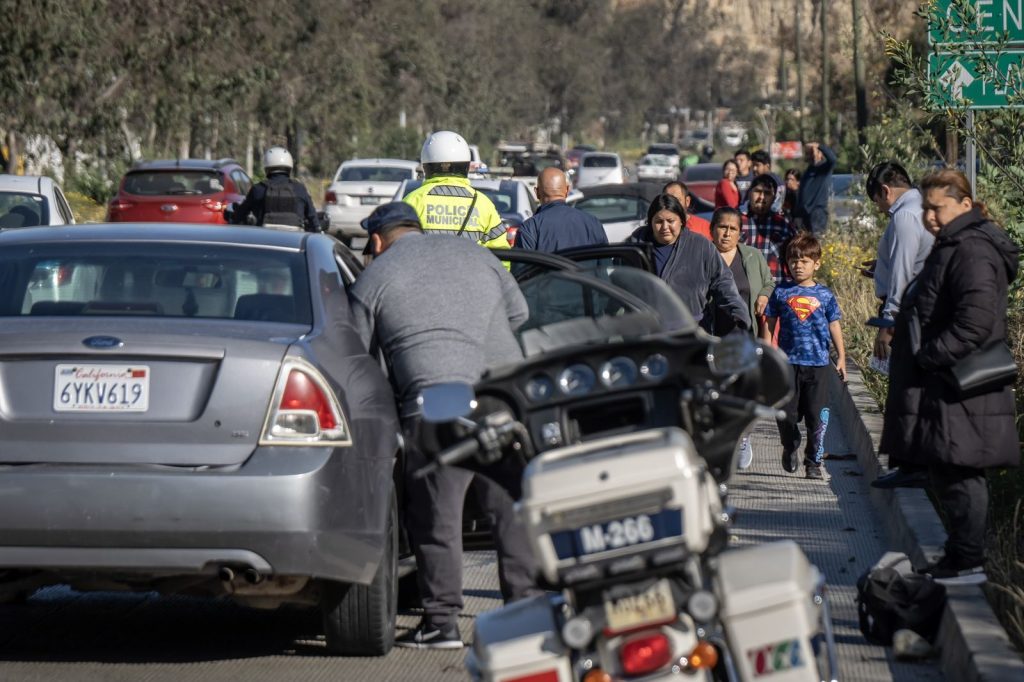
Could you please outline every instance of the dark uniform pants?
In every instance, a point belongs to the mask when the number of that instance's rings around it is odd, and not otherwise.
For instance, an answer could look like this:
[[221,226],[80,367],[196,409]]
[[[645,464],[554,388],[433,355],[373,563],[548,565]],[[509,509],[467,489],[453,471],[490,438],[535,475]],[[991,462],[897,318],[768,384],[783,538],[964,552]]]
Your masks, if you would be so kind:
[[793,450],[800,446],[799,422],[802,418],[806,426],[807,438],[804,461],[804,465],[821,465],[824,455],[824,440],[829,421],[828,392],[829,372],[835,371],[831,365],[815,366],[792,365],[795,390],[793,397],[785,407],[786,419],[777,421],[783,448],[787,450]]
[[497,550],[499,579],[502,596],[507,603],[535,593],[535,564],[524,528],[514,511],[513,502],[505,490],[485,478],[455,467],[444,467],[421,479],[414,479],[411,474],[431,461],[422,446],[418,417],[403,419],[406,443],[405,522],[417,561],[417,579],[426,620],[430,625],[439,627],[454,621],[463,607],[462,592],[462,515],[465,496],[471,485],[482,510],[491,516],[492,532]]
[[928,465],[929,481],[946,521],[948,539],[945,546],[946,556],[959,568],[971,568],[982,564],[984,557],[984,545],[989,499],[989,493],[984,470],[944,463],[933,459]]

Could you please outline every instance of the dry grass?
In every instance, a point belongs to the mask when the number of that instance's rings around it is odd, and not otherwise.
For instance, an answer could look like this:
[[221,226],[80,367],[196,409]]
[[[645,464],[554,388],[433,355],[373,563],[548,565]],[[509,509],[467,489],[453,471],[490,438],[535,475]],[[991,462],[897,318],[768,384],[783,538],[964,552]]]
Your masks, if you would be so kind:
[[89,197],[81,193],[73,191],[67,191],[66,197],[77,223],[94,223],[104,221],[106,214],[106,207],[96,202]]

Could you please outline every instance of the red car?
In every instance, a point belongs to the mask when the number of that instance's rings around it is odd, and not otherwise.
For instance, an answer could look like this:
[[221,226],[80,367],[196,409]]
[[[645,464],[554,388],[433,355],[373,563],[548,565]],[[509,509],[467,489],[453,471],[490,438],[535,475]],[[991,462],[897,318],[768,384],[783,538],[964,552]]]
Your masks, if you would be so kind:
[[179,222],[225,224],[223,212],[233,202],[242,202],[253,183],[238,163],[231,159],[209,160],[189,159],[142,162],[133,167],[122,179],[117,193],[108,204],[107,221],[112,222]]
[[681,179],[686,185],[689,192],[699,198],[709,203],[713,206],[715,198],[715,188],[722,177],[722,164],[717,162],[711,163],[700,163],[688,166],[683,171]]

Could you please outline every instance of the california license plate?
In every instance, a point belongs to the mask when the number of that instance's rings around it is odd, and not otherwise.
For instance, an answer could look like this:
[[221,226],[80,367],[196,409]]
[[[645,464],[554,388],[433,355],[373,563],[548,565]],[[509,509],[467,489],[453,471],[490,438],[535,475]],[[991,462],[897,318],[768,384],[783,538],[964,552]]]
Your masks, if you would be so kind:
[[143,365],[126,365],[58,364],[55,369],[53,409],[58,412],[144,412],[148,410],[150,367]]
[[668,580],[661,580],[640,594],[605,601],[604,606],[608,631],[618,632],[657,623],[673,622],[677,617],[676,607]]

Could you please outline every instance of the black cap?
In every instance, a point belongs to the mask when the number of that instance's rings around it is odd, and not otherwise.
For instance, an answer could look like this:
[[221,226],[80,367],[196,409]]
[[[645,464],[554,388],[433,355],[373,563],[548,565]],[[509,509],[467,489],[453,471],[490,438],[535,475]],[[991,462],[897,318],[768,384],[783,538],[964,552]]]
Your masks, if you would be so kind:
[[399,224],[406,224],[410,226],[421,227],[419,218],[415,210],[410,205],[403,201],[393,201],[379,206],[368,216],[359,223],[367,233],[368,240],[363,252],[365,254],[371,254],[369,237],[389,227]]

